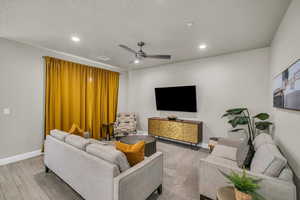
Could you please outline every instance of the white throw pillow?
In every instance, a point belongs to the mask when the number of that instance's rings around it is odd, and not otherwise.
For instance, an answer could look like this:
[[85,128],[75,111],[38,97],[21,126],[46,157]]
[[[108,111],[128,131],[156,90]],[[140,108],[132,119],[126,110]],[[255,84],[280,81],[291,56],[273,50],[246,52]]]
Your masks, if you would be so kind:
[[65,141],[66,143],[71,145],[79,149],[84,150],[85,150],[87,145],[89,144],[89,140],[77,135],[75,135],[69,134],[71,135],[66,136]]
[[212,152],[213,157],[214,156],[223,158],[228,159],[234,161],[236,161],[236,158],[237,148],[223,145],[217,144],[214,148]]
[[86,152],[97,157],[102,159],[106,161],[116,165],[119,168],[120,172],[123,172],[130,168],[130,166],[127,160],[126,156],[123,152],[116,150],[114,146],[110,145],[103,145],[95,143],[93,144],[91,144],[86,147]]
[[270,135],[265,133],[262,133],[257,136],[255,138],[253,142],[253,145],[256,152],[257,150],[260,146],[261,146],[265,144],[274,144],[275,146],[275,143]]
[[55,129],[50,131],[50,135],[57,139],[63,141],[64,143],[66,136],[70,135],[70,134],[64,131],[58,130],[59,129]]
[[264,144],[259,147],[255,153],[252,161],[250,170],[255,173],[259,173],[274,177],[278,177],[282,169],[286,166],[287,162],[287,160],[282,156],[275,144]]

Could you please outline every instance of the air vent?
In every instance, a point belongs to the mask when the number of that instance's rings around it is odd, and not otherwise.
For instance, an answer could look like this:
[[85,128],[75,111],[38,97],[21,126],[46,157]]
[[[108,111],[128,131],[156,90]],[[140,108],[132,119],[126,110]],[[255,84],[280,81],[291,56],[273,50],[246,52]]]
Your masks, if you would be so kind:
[[97,59],[102,61],[106,61],[110,60],[110,58],[106,56],[100,56],[96,57]]

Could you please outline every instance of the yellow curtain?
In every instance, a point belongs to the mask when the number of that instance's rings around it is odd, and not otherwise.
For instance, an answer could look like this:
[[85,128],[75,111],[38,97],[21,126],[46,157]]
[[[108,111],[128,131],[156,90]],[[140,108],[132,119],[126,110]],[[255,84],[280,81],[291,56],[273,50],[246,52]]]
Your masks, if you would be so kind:
[[80,128],[91,133],[93,138],[98,139],[106,137],[105,133],[102,132],[102,125],[114,122],[116,117],[118,95],[119,79],[119,73],[71,62],[49,57],[44,57],[45,59],[46,74],[45,107],[45,134],[49,134],[50,130],[57,129],[68,131],[74,123],[78,124]]

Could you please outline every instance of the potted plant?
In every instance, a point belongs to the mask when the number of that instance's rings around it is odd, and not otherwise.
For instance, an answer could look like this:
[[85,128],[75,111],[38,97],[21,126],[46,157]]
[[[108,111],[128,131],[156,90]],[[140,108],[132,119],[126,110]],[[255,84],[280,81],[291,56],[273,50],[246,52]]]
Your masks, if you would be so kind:
[[262,180],[260,179],[255,179],[249,176],[247,176],[245,169],[244,169],[242,174],[240,175],[237,173],[232,171],[230,174],[227,174],[221,171],[220,172],[229,180],[232,185],[233,183],[235,194],[236,200],[264,200],[264,197],[257,193],[257,190],[260,188],[259,183]]
[[[237,132],[243,130],[247,132],[248,134],[249,141],[249,145],[252,145],[252,141],[253,141],[258,132],[258,130],[267,130],[272,123],[265,120],[269,119],[269,114],[265,113],[260,113],[256,115],[251,117],[248,109],[246,108],[234,108],[226,111],[222,116],[222,118],[224,117],[228,117],[229,119],[228,123],[231,124],[232,128],[231,132]],[[247,126],[247,131],[243,128],[237,128],[237,126]]]

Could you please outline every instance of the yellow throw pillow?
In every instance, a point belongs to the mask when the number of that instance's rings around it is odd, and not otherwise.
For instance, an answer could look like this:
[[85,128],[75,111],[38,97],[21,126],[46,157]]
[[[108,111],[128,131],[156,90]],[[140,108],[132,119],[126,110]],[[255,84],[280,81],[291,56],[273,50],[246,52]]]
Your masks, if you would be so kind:
[[119,141],[117,142],[115,142],[116,148],[117,150],[121,151],[125,154],[130,165],[133,166],[144,160],[144,156],[145,142],[143,141],[141,141],[135,144],[130,145],[128,144],[123,143]]
[[70,130],[69,131],[70,134],[75,134],[76,135],[83,136],[84,131],[81,129],[80,128],[77,124],[73,123]]

